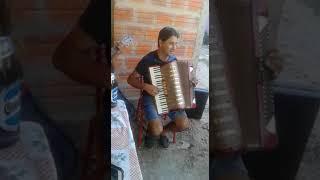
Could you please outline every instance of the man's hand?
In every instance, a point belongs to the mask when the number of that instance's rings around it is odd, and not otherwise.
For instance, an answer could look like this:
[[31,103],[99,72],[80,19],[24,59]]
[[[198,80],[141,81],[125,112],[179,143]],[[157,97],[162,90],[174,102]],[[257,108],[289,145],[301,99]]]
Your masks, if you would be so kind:
[[118,42],[115,42],[115,47],[114,45],[115,52],[112,56],[112,57],[111,61],[114,69],[117,69],[121,66],[121,62],[119,61],[117,61],[119,55],[123,53],[124,49],[125,46],[120,42],[116,41]]
[[280,73],[283,69],[284,60],[283,59],[280,55],[279,51],[277,50],[273,50],[268,53],[268,54],[265,61],[265,66],[269,68],[272,72],[273,74],[273,78],[277,78]]
[[153,96],[156,96],[154,95],[158,94],[158,90],[156,86],[149,84],[145,83],[143,87],[143,91],[144,90],[149,94]]
[[194,86],[192,87],[196,87],[198,83],[199,82],[197,78],[193,76],[190,81],[192,82],[190,83]]
[[126,46],[120,42],[118,41],[114,43],[116,44],[114,46],[116,50],[116,54],[120,54],[123,53]]

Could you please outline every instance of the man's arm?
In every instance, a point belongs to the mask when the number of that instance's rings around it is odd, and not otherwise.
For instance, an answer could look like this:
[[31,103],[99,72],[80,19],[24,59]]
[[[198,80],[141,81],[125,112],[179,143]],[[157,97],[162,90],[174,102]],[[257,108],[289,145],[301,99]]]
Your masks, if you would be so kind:
[[135,70],[134,72],[130,74],[127,80],[128,84],[138,89],[141,89],[145,91],[149,94],[153,96],[154,96],[158,93],[158,89],[153,85],[152,84],[144,83],[140,82],[139,77],[141,77],[141,75]]
[[140,79],[141,75],[136,71],[133,71],[129,76],[127,80],[128,84],[138,89],[143,89],[144,85],[145,84],[141,82]]
[[67,36],[59,45],[54,53],[52,61],[55,67],[59,70],[63,72],[72,79],[81,83],[98,87],[106,87],[106,75],[111,72],[107,73],[107,65],[101,62],[96,62],[95,57],[95,51],[98,46],[98,44],[86,33],[78,26],[75,26],[72,30]]

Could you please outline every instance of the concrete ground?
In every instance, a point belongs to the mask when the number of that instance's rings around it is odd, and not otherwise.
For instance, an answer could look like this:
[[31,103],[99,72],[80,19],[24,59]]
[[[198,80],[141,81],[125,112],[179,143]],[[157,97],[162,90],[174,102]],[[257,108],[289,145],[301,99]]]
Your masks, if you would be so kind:
[[[150,149],[142,147],[138,149],[138,154],[143,177],[146,180],[205,180],[209,179],[209,171],[208,173],[209,165],[209,138],[209,114],[208,107],[209,103],[208,101],[201,120],[191,119],[191,129],[188,131],[177,133],[175,145],[171,143],[167,150],[157,146]],[[209,54],[207,46],[203,46],[200,54],[197,71],[197,77],[200,77],[198,87],[208,89],[209,85],[208,77],[209,71],[208,64],[209,66]],[[172,135],[169,133],[169,140],[172,140]]]

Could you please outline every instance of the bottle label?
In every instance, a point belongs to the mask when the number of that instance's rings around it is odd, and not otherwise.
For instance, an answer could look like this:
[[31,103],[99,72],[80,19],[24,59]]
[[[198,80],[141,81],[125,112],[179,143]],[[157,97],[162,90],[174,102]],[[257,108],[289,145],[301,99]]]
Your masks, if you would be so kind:
[[4,37],[0,37],[0,60],[4,59],[13,54],[14,52],[14,48],[13,43],[10,37],[8,37],[2,36]]
[[117,102],[118,94],[118,87],[114,87],[116,88],[112,88],[111,93],[111,103],[116,103]]
[[0,128],[6,131],[16,131],[18,130],[21,117],[21,112],[20,114],[21,106],[21,81],[16,81],[10,85],[9,86],[4,88],[0,93]]
[[115,74],[113,73],[111,73],[111,103],[116,103],[118,95],[118,88],[119,87],[115,86],[116,81]]

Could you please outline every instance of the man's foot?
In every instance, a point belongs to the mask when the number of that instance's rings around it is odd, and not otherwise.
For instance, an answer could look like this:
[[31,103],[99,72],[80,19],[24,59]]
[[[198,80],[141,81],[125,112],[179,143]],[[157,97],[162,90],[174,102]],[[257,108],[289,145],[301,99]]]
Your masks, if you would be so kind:
[[159,136],[154,136],[146,135],[145,138],[145,143],[144,144],[146,148],[152,148],[159,140]]
[[162,147],[167,148],[169,147],[169,140],[166,135],[160,135],[160,137],[159,142]]

